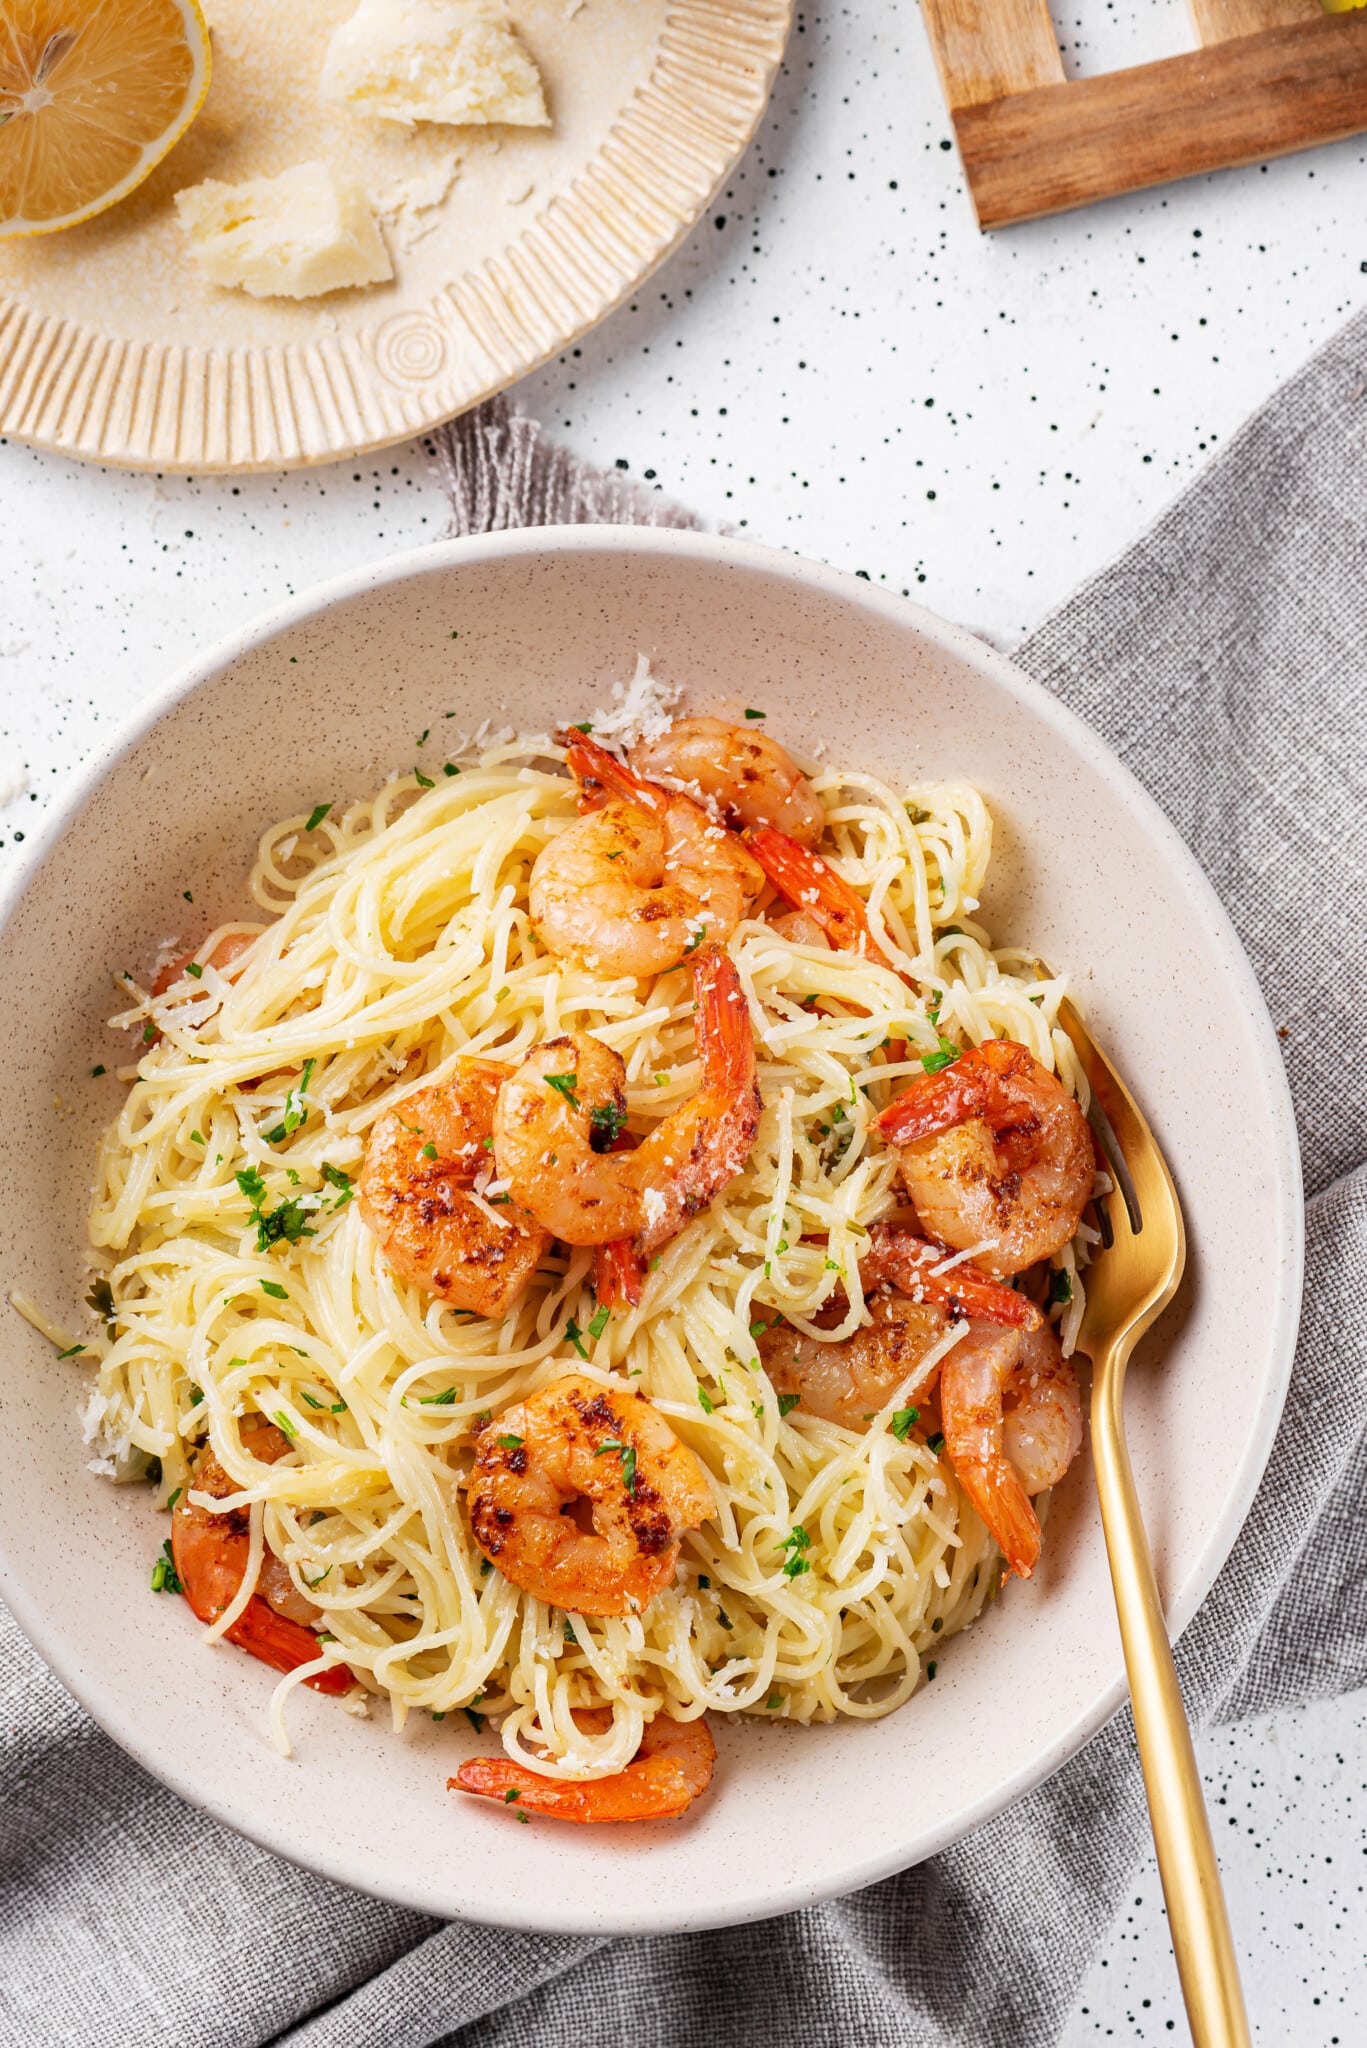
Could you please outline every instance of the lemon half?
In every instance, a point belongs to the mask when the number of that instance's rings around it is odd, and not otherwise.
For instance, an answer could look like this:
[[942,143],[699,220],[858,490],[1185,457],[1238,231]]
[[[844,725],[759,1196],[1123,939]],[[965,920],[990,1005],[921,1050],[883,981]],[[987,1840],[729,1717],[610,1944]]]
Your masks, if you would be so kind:
[[209,31],[198,0],[0,0],[0,238],[54,232],[90,218],[121,200],[146,178],[192,123],[207,93],[211,67]]

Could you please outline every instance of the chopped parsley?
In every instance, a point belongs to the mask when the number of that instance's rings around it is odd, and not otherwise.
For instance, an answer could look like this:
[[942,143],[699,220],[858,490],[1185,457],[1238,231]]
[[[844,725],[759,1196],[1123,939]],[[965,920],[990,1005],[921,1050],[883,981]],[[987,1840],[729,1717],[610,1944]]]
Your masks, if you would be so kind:
[[891,1431],[898,1442],[905,1442],[912,1427],[919,1419],[919,1410],[913,1406],[897,1410],[891,1418]]
[[[590,1141],[595,1150],[606,1150],[615,1142],[627,1120],[627,1112],[613,1101],[605,1104],[594,1106],[590,1111]],[[602,1140],[601,1145],[594,1140]]]
[[945,1440],[943,1433],[937,1432],[927,1439],[927,1449],[938,1458],[944,1448]]
[[765,1409],[763,1401],[757,1398],[751,1398],[752,1413],[756,1420],[763,1421],[765,1413]]
[[783,1704],[783,1695],[780,1690],[774,1689],[766,1700],[765,1705],[767,1710],[774,1710]]
[[591,734],[593,730],[592,722],[584,721],[573,726],[572,729],[577,730],[586,735]]
[[343,1171],[325,1162],[320,1168],[325,1182],[340,1191],[333,1206],[339,1210],[354,1197],[354,1188],[351,1178]]
[[456,1390],[454,1386],[450,1386],[433,1395],[419,1397],[419,1405],[440,1405],[447,1406],[454,1405],[456,1398]]
[[710,1577],[704,1574],[699,1574],[696,1582],[699,1589],[710,1589],[711,1584]]
[[206,1145],[206,1140],[200,1132],[196,1130],[191,1132],[191,1141],[202,1146]]
[[960,1058],[960,1049],[940,1034],[937,1051],[922,1056],[920,1062],[926,1074],[937,1073]]
[[429,790],[435,786],[434,780],[425,775],[421,770],[415,767],[414,772],[414,777],[419,786]]
[[305,1061],[299,1082],[286,1093],[283,1121],[267,1134],[268,1143],[278,1144],[291,1135],[306,1121],[308,1112],[304,1105],[304,1098],[317,1062],[311,1058]]
[[700,923],[695,933],[691,935],[684,949],[684,956],[686,957],[695,951],[702,944],[708,928],[706,923]]
[[515,1787],[509,1789],[504,1796],[505,1804],[512,1804],[520,1800],[521,1796],[521,1791]]
[[566,1322],[565,1331],[565,1336],[581,1358],[587,1363],[588,1355],[582,1341],[582,1333],[574,1318],[570,1317]]
[[155,1023],[149,1018],[143,1027],[142,1040],[143,1044],[150,1044],[157,1036],[157,1029]]
[[783,1574],[791,1580],[811,1570],[810,1564],[803,1555],[810,1545],[810,1538],[804,1527],[796,1525],[781,1547],[790,1553],[782,1566]]
[[186,964],[185,973],[195,979],[202,979],[204,968],[198,962],[192,961]]
[[170,1539],[163,1543],[161,1555],[155,1560],[150,1582],[152,1591],[179,1594],[184,1590],[175,1568]]
[[332,807],[331,801],[315,805],[309,816],[305,828],[309,832],[314,831],[327,817]]
[[178,1485],[170,1494],[166,1500],[165,1507],[168,1512],[174,1508],[176,1502],[181,1495],[183,1487]]
[[1072,1276],[1066,1268],[1061,1268],[1052,1273],[1049,1292],[1049,1305],[1066,1305],[1074,1299],[1074,1289]]
[[573,1625],[568,1619],[563,1622],[563,1639],[566,1644],[576,1647],[580,1646]]
[[744,715],[747,720],[760,720],[765,718],[767,714],[763,710],[746,707]]
[[420,1156],[431,1161],[435,1161],[437,1157],[437,1148],[433,1142],[429,1141],[422,1146]]
[[596,1340],[602,1336],[607,1327],[610,1320],[610,1310],[605,1306],[600,1306],[596,1311],[588,1326],[589,1335]]
[[[464,1711],[475,1733],[482,1734],[485,1724],[486,1717],[478,1712],[472,1707],[467,1706]],[[439,1718],[434,1715],[434,1719]]]
[[461,772],[459,767],[447,760],[443,765],[443,772],[446,777],[457,777]]
[[795,1408],[799,1405],[801,1398],[799,1394],[782,1394],[778,1396],[779,1417],[784,1418]]
[[548,1074],[543,1077],[547,1086],[560,1094],[572,1108],[578,1109],[579,1105],[575,1091],[578,1077],[577,1070],[568,1073]]
[[289,1297],[285,1287],[276,1282],[262,1279],[259,1283],[264,1293],[274,1298],[288,1301]]
[[103,1277],[95,1281],[85,1298],[86,1304],[112,1328],[116,1312],[111,1283]]
[[926,1667],[926,1671],[927,1679],[933,1681],[936,1675],[937,1669],[937,1664],[935,1660],[931,1660]]
[[905,807],[910,822],[914,825],[918,825],[928,822],[932,816],[932,813],[913,803],[908,802]]
[[504,1435],[500,1435],[496,1440],[498,1447],[507,1450],[514,1450],[522,1447],[524,1440],[521,1436],[510,1433]]
[[705,1414],[711,1414],[715,1412],[715,1404],[704,1388],[699,1384],[697,1388],[697,1396],[699,1404]]
[[100,1077],[106,1074],[108,1068],[103,1064],[97,1064],[90,1069],[90,1078]]
[[717,1619],[720,1625],[728,1631],[734,1631],[734,1624],[723,1608],[718,1604],[717,1613]]
[[425,729],[419,737],[416,743],[419,748],[426,743],[430,733],[430,727]]
[[315,1410],[321,1412],[337,1413],[346,1412],[348,1406],[344,1400],[339,1400],[331,1404],[318,1400],[315,1396],[306,1390],[300,1389],[300,1398],[308,1405]]
[[192,892],[188,890],[182,892],[183,898],[187,903],[193,903],[193,899]]
[[594,1452],[595,1458],[612,1453],[620,1454],[622,1475],[626,1491],[629,1496],[635,1497],[637,1482],[637,1453],[635,1447],[617,1439],[607,1439]]
[[79,1341],[71,1346],[61,1351],[57,1355],[60,1361],[84,1354],[84,1344]]

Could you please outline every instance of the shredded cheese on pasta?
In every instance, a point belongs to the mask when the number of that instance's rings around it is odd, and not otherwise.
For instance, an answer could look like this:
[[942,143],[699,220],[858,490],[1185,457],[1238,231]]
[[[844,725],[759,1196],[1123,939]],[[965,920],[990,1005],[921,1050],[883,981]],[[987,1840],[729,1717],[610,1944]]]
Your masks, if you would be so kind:
[[[979,1613],[999,1577],[999,1557],[942,1456],[894,1418],[896,1397],[860,1433],[780,1405],[757,1357],[751,1325],[770,1315],[835,1340],[866,1320],[858,1267],[869,1224],[896,1205],[895,1159],[868,1128],[898,1081],[945,1047],[1010,1035],[1078,1092],[1083,1084],[1055,1015],[1064,984],[1038,979],[1029,955],[993,949],[977,915],[991,850],[992,820],[975,790],[950,784],[902,795],[872,775],[807,766],[829,815],[828,858],[867,901],[872,928],[913,984],[874,960],[793,942],[754,916],[730,940],[756,1030],[764,1120],[746,1168],[655,1262],[637,1310],[596,1312],[589,1252],[556,1250],[501,1324],[467,1315],[395,1277],[350,1195],[374,1120],[470,1053],[509,1062],[563,1030],[593,1031],[623,1056],[636,1128],[668,1114],[696,1089],[690,975],[674,969],[649,984],[610,980],[547,953],[529,926],[526,885],[536,855],[576,812],[557,751],[540,741],[492,745],[426,777],[396,776],[371,800],[284,820],[263,837],[250,886],[262,919],[220,927],[196,951],[207,962],[222,938],[251,938],[247,953],[156,998],[128,979],[122,1025],[158,1033],[101,1148],[90,1236],[107,1258],[115,1311],[99,1354],[91,1424],[115,1465],[159,1459],[161,1501],[191,1484],[191,1457],[206,1436],[252,1515],[247,1598],[267,1547],[317,1612],[322,1664],[345,1660],[402,1726],[412,1710],[499,1716],[507,1752],[561,1776],[596,1777],[624,1767],[653,1713],[756,1712],[803,1722],[887,1714],[921,1683],[924,1658]],[[463,1496],[477,1423],[570,1370],[646,1393],[711,1475],[716,1513],[686,1537],[675,1584],[635,1617],[597,1619],[548,1609],[489,1566],[471,1539]],[[286,1432],[291,1455],[266,1465],[245,1453],[238,1425],[257,1410]],[[1081,1319],[1080,1238],[1056,1262],[1066,1339]],[[590,1736],[571,1717],[590,1703],[612,1707],[611,1727]],[[835,1331],[812,1320],[843,1291],[848,1308]],[[903,1066],[874,1060],[891,1039],[908,1045]]]

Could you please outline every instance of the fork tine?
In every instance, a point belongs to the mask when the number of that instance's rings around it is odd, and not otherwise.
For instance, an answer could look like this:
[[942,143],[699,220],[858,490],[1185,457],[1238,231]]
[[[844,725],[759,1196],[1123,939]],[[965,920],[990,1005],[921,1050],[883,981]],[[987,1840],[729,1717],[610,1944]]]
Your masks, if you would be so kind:
[[1096,1044],[1071,1001],[1066,998],[1059,1004],[1058,1019],[1074,1046],[1091,1088],[1094,1105],[1104,1114],[1113,1135],[1117,1162],[1124,1170],[1117,1176],[1132,1229],[1138,1234],[1146,1210],[1157,1214],[1164,1205],[1171,1205],[1181,1229],[1180,1202],[1163,1158],[1130,1092],[1112,1064]]

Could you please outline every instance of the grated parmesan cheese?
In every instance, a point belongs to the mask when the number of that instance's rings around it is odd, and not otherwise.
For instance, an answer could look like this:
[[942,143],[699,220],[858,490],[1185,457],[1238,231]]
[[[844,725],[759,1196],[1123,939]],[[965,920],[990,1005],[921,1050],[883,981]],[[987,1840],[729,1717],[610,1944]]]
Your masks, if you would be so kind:
[[648,655],[638,652],[636,668],[631,679],[613,684],[608,708],[597,708],[589,715],[593,736],[604,744],[617,743],[627,747],[642,739],[655,739],[669,729],[674,709],[682,695],[681,686],[668,683],[653,675]]

